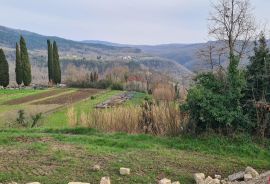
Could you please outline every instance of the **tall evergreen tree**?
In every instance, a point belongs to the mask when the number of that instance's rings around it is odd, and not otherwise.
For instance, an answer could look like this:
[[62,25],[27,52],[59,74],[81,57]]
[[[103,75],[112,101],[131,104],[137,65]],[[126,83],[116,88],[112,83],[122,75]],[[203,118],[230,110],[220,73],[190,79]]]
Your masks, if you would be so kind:
[[93,82],[94,82],[94,79],[92,71],[90,74],[90,81]]
[[29,59],[28,51],[27,50],[26,43],[23,37],[21,35],[20,40],[20,49],[21,55],[22,71],[22,80],[25,86],[29,86],[30,85],[32,80],[31,71],[31,67]]
[[50,40],[47,40],[48,50],[48,76],[49,82],[53,82],[54,81],[53,78],[54,78],[53,75],[53,48],[51,43]]
[[53,73],[54,81],[56,84],[60,84],[61,82],[61,70],[59,60],[58,48],[56,43],[54,40],[53,45]]
[[270,131],[267,136],[267,128],[270,129],[270,115],[269,111],[270,101],[270,52],[267,46],[267,42],[264,34],[261,34],[258,43],[255,43],[254,54],[250,59],[250,63],[247,68],[247,88],[245,94],[244,103],[246,112],[248,113],[250,118],[257,133],[261,137],[270,136]]
[[22,78],[23,73],[22,68],[21,58],[20,49],[18,43],[16,43],[16,66],[15,70],[16,76],[16,81],[18,85],[21,85],[23,81],[22,80],[23,76]]
[[9,83],[9,68],[8,63],[5,56],[4,52],[1,48],[0,51],[0,86],[7,87]]
[[98,74],[95,70],[94,75],[93,77],[95,82],[98,81]]

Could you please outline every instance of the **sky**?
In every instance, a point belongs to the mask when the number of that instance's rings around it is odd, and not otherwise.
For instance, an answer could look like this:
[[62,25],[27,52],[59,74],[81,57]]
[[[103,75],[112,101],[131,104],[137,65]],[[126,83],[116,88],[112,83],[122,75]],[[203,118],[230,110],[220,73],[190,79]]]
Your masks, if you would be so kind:
[[[210,0],[0,0],[1,4],[0,11],[0,25],[20,29],[26,30],[49,36],[57,36],[78,41],[85,40],[100,40],[118,43],[133,44],[154,44],[177,43],[193,43],[204,42],[208,40],[207,31],[207,20],[210,10]],[[268,23],[270,20],[270,15],[269,11],[270,5],[270,0],[250,0],[254,9],[254,13],[261,23]]]

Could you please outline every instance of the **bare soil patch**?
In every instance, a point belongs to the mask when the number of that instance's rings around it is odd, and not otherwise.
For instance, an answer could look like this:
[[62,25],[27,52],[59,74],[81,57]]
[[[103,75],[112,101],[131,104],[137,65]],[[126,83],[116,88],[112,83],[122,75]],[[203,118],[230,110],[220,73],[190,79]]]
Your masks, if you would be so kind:
[[17,105],[29,102],[36,100],[37,100],[48,97],[62,93],[67,91],[69,89],[65,89],[61,90],[52,90],[38,94],[32,95],[17,99],[10,100],[5,102],[5,103],[2,104],[6,105]]
[[65,104],[72,103],[85,99],[102,91],[103,90],[95,89],[81,89],[79,90],[68,94],[64,94],[56,97],[51,98],[36,102],[32,103],[33,105],[48,104]]
[[19,137],[14,137],[13,140],[14,142],[27,143],[39,142],[41,143],[52,142],[55,140],[51,137],[35,137],[21,136],[17,136]]

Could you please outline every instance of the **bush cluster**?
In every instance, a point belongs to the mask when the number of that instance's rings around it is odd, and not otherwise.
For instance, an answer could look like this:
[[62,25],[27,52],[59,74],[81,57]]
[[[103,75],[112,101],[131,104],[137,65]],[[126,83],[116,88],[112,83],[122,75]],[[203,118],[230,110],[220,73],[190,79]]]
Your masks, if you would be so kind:
[[194,87],[189,90],[186,103],[181,106],[183,110],[188,111],[191,117],[189,125],[189,130],[194,132],[199,133],[211,130],[224,134],[230,134],[241,131],[262,137],[270,137],[270,89],[269,85],[270,77],[270,54],[264,35],[261,35],[259,42],[260,43],[255,45],[254,52],[254,56],[250,57],[250,63],[246,70],[239,69],[239,58],[232,55],[229,59],[229,65],[227,71],[219,70],[216,72],[210,72],[199,74],[196,78]]

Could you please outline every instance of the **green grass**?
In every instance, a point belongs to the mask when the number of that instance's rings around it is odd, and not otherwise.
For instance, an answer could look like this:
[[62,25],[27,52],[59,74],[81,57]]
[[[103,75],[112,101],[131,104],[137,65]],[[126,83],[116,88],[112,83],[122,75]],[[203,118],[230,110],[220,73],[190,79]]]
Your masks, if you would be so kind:
[[37,94],[48,91],[49,90],[42,90],[26,89],[11,90],[9,89],[1,89],[0,92],[0,104],[1,104],[6,101],[15,99],[20,98],[31,95]]
[[[270,165],[270,153],[269,140],[259,143],[246,136],[239,136],[235,138],[230,138],[214,135],[210,136],[194,137],[187,136],[177,137],[156,137],[148,135],[130,135],[122,133],[105,134],[92,129],[78,128],[74,129],[49,129],[7,130],[0,132],[0,148],[3,155],[0,159],[0,170],[2,171],[0,175],[0,181],[4,182],[14,180],[18,182],[23,182],[38,181],[42,183],[59,184],[67,183],[70,181],[78,181],[94,183],[98,183],[102,176],[110,176],[113,183],[123,184],[128,183],[132,184],[139,183],[155,183],[161,177],[167,177],[173,180],[179,180],[185,184],[194,183],[191,175],[195,172],[203,172],[208,175],[221,174],[224,176],[237,171],[242,170],[247,166],[251,166],[260,171],[269,169]],[[131,168],[131,176],[120,176],[118,172],[120,167],[127,167]],[[96,173],[91,169],[94,164],[101,164],[102,170]],[[11,168],[18,168],[16,169],[3,169],[6,165]],[[20,160],[16,159],[20,156]]]
[[151,95],[149,95],[145,93],[138,92],[134,92],[134,95],[132,99],[127,101],[125,104],[125,105],[130,106],[139,105],[143,104],[143,103],[145,99],[146,98],[151,99]]

